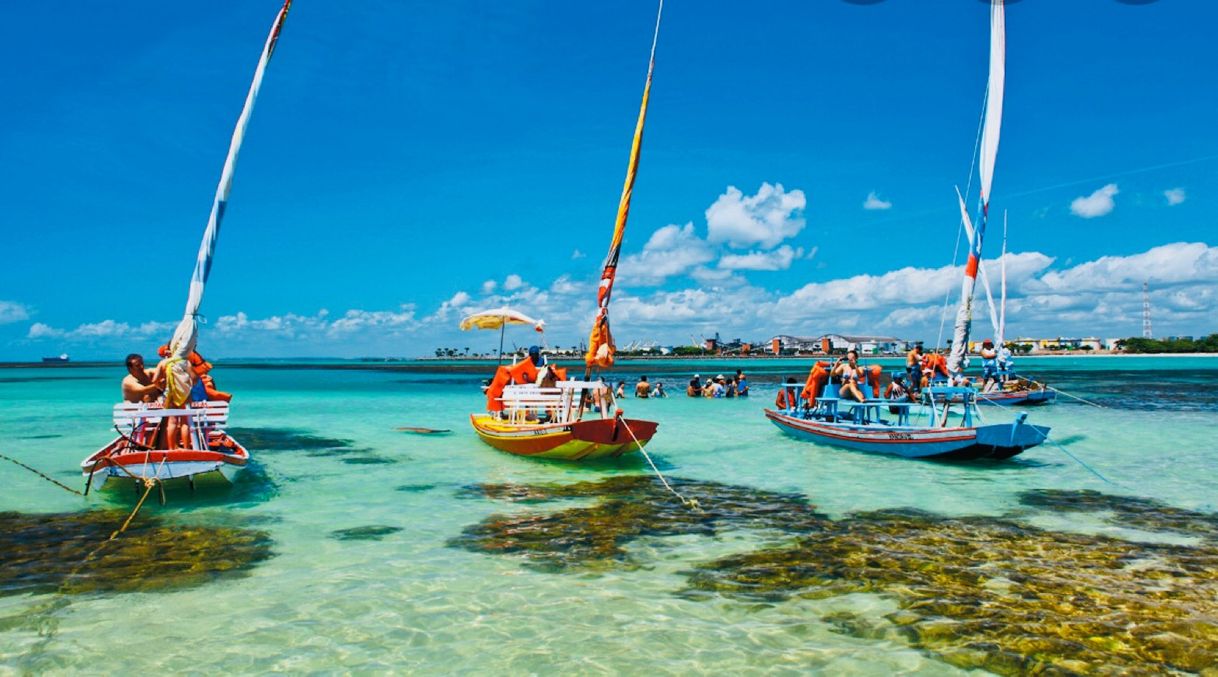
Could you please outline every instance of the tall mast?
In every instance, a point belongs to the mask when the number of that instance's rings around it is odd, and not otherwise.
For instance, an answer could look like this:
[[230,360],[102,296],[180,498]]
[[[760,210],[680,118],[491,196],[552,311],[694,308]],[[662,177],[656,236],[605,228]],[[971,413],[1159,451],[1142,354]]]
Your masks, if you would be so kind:
[[614,232],[604,265],[598,291],[598,311],[590,334],[588,349],[585,355],[586,368],[584,378],[589,378],[594,367],[606,368],[613,365],[615,348],[609,325],[608,310],[630,206],[634,184],[639,164],[643,134],[655,61],[655,54],[663,7],[663,0],[659,0],[649,62],[641,104],[631,148],[625,180],[616,218]]
[[1148,281],[1145,281],[1143,287],[1143,326],[1142,328],[1143,338],[1149,339],[1152,338],[1152,332],[1150,312],[1150,300],[1148,286]]
[[[991,190],[1001,127],[1005,74],[1005,20],[1003,0],[991,0],[991,31],[989,73],[979,167],[980,176],[979,217],[976,229],[970,229],[969,252],[961,288],[961,297],[954,330],[952,348],[948,360],[948,370],[953,375],[959,375],[967,364],[967,351],[971,328],[973,299],[991,195]],[[961,209],[967,223],[967,210],[958,192]]]
[[194,348],[197,338],[197,319],[206,283],[209,276],[221,225],[231,188],[237,159],[255,102],[260,89],[265,71],[274,50],[292,1],[286,0],[273,23],[257,66],[243,108],[235,126],[227,155],[191,278],[184,316],[175,330],[171,346],[174,357],[185,358]]

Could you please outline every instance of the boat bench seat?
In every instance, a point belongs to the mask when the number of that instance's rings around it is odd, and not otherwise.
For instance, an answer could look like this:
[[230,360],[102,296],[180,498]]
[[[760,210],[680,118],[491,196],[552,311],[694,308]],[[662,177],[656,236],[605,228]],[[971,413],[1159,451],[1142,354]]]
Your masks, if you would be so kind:
[[202,424],[212,427],[222,427],[227,423],[230,403],[221,401],[194,402],[181,409],[166,409],[158,404],[124,402],[115,405],[113,411],[113,424],[123,427],[132,427],[144,421],[157,423],[164,418],[172,416],[187,416]]

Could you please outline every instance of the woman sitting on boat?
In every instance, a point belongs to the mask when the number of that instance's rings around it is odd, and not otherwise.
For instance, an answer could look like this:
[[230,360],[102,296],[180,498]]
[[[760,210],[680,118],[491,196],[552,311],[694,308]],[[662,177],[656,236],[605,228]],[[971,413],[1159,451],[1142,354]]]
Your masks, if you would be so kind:
[[846,361],[838,364],[834,370],[836,374],[840,379],[839,398],[851,398],[863,403],[866,399],[862,389],[867,383],[867,373],[858,363],[858,353],[851,349],[847,354]]

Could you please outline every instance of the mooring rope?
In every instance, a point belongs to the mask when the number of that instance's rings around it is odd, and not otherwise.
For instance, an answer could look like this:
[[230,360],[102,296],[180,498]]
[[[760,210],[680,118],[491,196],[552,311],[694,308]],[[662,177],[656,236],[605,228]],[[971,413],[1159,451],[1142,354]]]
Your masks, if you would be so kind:
[[1033,427],[1033,430],[1042,437],[1043,441],[1050,443],[1088,471],[1106,483],[1115,486],[1121,486],[1110,480],[1086,463],[1076,456],[1055,440],[1051,439],[1047,434],[1041,433],[1039,429]]
[[649,464],[657,477],[659,478],[664,487],[681,501],[683,505],[694,510],[700,510],[699,502],[695,499],[688,499],[674,489],[668,482],[644,448],[644,446],[638,439],[633,432],[624,416],[618,415],[623,425],[634,441],[637,447]]
[[4,454],[0,454],[0,457],[27,470],[56,485],[65,490],[84,497],[83,493],[66,485],[36,469]]

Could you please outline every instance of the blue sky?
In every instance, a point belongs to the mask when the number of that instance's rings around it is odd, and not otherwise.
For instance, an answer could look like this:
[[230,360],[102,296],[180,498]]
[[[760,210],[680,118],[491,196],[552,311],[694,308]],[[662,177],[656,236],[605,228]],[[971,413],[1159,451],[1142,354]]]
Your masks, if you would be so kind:
[[[601,258],[608,243],[641,90],[655,7],[653,3],[318,3],[301,0],[293,7],[249,128],[203,309],[205,351],[216,356],[419,355],[438,345],[491,347],[493,336],[461,335],[455,324],[464,310],[507,301],[548,320],[550,343],[572,344],[587,334]],[[715,331],[750,338],[846,330],[935,340],[943,292],[959,283],[950,267],[957,224],[953,185],[966,186],[987,69],[988,7],[974,0],[927,3],[890,0],[869,6],[841,1],[753,3],[668,0],[659,44],[652,104],[612,317],[619,344],[641,339],[679,344]],[[181,313],[193,260],[235,119],[278,1],[234,3],[28,3],[5,8],[0,35],[7,105],[0,107],[0,233],[0,360],[60,353],[105,358],[155,347]],[[1152,282],[1156,334],[1194,334],[1218,330],[1218,196],[1218,80],[1205,27],[1218,18],[1214,3],[1177,0],[1138,5],[1109,0],[1025,0],[1008,6],[1008,67],[1005,117],[991,208],[1010,217],[1012,333],[1130,335],[1140,332],[1141,280]],[[997,257],[1000,228],[992,225],[985,253]]]

